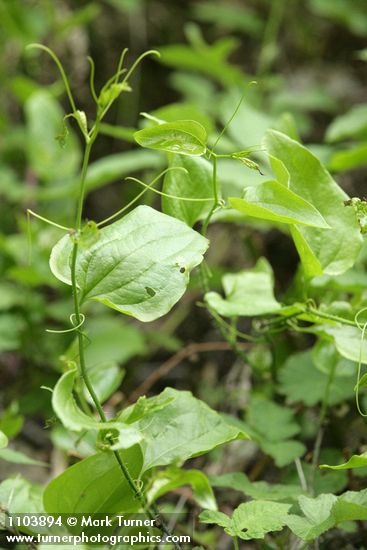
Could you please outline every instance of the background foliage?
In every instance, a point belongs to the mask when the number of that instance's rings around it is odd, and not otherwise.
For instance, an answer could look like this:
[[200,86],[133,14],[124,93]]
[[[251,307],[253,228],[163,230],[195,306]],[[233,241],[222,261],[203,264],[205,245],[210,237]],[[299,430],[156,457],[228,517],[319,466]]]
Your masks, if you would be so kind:
[[[50,57],[24,48],[31,42],[45,43],[58,54],[70,79],[75,99],[92,120],[94,108],[90,93],[88,55],[95,59],[97,91],[115,72],[121,49],[129,47],[128,64],[146,49],[158,48],[161,58],[148,57],[131,78],[132,93],[123,94],[101,125],[87,176],[85,218],[99,222],[141,193],[139,184],[124,177],[133,176],[150,183],[168,164],[188,170],[167,172],[162,189],[167,194],[199,198],[211,196],[211,167],[208,160],[174,154],[137,146],[133,133],[152,124],[138,113],[146,112],[163,121],[196,120],[206,131],[211,148],[245,90],[245,96],[218,147],[219,153],[245,152],[232,159],[218,159],[219,199],[233,208],[216,212],[207,232],[211,245],[205,259],[212,273],[204,300],[199,270],[193,271],[188,291],[167,316],[144,324],[90,301],[86,307],[89,343],[85,350],[90,377],[110,416],[142,396],[168,396],[176,390],[188,390],[220,413],[233,432],[194,451],[174,453],[160,461],[153,454],[163,446],[159,424],[156,428],[157,441],[145,456],[131,460],[156,469],[147,482],[151,501],[158,499],[164,510],[182,513],[179,528],[185,533],[187,512],[202,513],[195,526],[195,544],[210,549],[231,549],[237,536],[242,548],[365,548],[367,515],[365,422],[354,404],[358,363],[367,364],[367,344],[360,345],[365,315],[354,316],[366,306],[366,208],[363,200],[367,161],[366,59],[367,9],[364,0],[222,1],[107,0],[100,2],[1,0],[0,5],[1,35],[0,88],[0,273],[0,441],[0,504],[7,506],[10,487],[18,486],[19,506],[27,511],[43,486],[59,474],[59,483],[66,484],[70,465],[79,464],[81,480],[89,475],[83,460],[99,461],[95,451],[96,431],[84,425],[88,433],[80,438],[81,421],[67,415],[76,403],[56,403],[47,389],[71,382],[76,345],[73,333],[45,334],[45,328],[64,330],[72,308],[71,292],[49,272],[49,252],[61,236],[58,229],[32,219],[32,262],[28,262],[27,207],[68,227],[73,221],[83,147],[74,123],[62,121],[69,108],[62,81]],[[148,192],[137,203],[155,207],[197,229],[209,211],[207,203],[180,202]],[[196,411],[186,433],[188,440],[203,406],[186,392],[175,403],[175,415],[188,409]],[[47,486],[45,500],[51,509],[56,480]],[[365,379],[359,385],[361,410],[366,410]],[[319,464],[340,465],[350,460],[349,469],[319,469]],[[214,449],[244,432],[251,436]],[[172,413],[166,403],[162,427]],[[144,434],[143,420],[133,419]],[[211,449],[208,455],[190,458]]]

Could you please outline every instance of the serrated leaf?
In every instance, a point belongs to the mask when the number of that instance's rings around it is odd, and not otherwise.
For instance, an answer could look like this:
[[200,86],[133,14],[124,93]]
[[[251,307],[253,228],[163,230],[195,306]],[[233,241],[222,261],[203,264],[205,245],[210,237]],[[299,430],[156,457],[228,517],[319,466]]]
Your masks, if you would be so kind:
[[199,123],[193,120],[182,120],[161,124],[150,128],[146,128],[135,132],[134,137],[137,143],[143,147],[162,150],[185,155],[203,155],[206,150],[207,134],[205,128]]
[[290,515],[287,519],[287,525],[301,540],[309,541],[313,540],[326,531],[334,526],[334,520],[331,514],[332,508],[337,500],[336,496],[329,494],[322,494],[315,498],[311,498],[304,496],[299,497],[299,505],[305,517]]
[[203,511],[199,517],[201,522],[206,523],[213,523],[224,527],[226,533],[233,537],[238,537],[244,540],[263,539],[267,533],[281,530],[286,524],[290,504],[278,503],[261,500],[242,503],[234,512],[232,518],[220,512]]
[[243,540],[263,539],[267,533],[281,530],[286,525],[286,521],[290,504],[270,502],[259,500],[241,504],[234,512],[232,518],[231,529],[234,534]]
[[331,494],[322,494],[315,498],[311,498],[303,496],[299,497],[299,505],[305,517],[290,515],[287,520],[288,527],[300,538],[305,541],[312,541],[328,530],[346,521],[367,519],[367,490],[363,490],[358,492],[349,491],[337,497]]
[[[143,321],[152,321],[167,313],[183,294],[189,281],[189,276],[192,269],[201,262],[208,245],[207,240],[182,222],[146,206],[139,206],[123,218],[101,230],[99,240],[89,248],[80,250],[76,268],[76,277],[80,292],[80,301],[95,300],[121,312]],[[70,256],[73,244],[71,238],[66,235],[53,248],[50,260],[50,267],[56,277],[67,284],[71,284],[70,263]]]
[[252,217],[288,224],[298,224],[326,229],[330,229],[330,227],[318,210],[310,203],[277,181],[270,180],[245,188],[242,198],[231,197],[228,199],[231,206],[242,213]]
[[61,377],[55,386],[52,397],[52,405],[55,412],[65,427],[73,431],[94,430],[118,430],[122,440],[124,449],[130,447],[140,441],[142,437],[139,431],[123,422],[114,421],[110,422],[101,422],[87,415],[78,407],[73,394],[73,390],[77,374],[77,370],[70,370]]
[[225,294],[225,298],[214,292],[205,293],[205,300],[212,309],[221,315],[230,317],[235,316],[250,316],[261,315],[278,311],[282,307],[275,298],[273,292],[274,281],[271,267],[264,258],[260,258],[253,269],[243,271],[235,274],[227,274],[222,278],[222,282]]
[[[136,511],[141,504],[135,499],[131,488],[123,475],[115,457],[112,452],[102,452],[87,458],[70,467],[48,484],[44,493],[44,507],[48,513],[87,513],[91,514]],[[141,471],[142,461],[141,448],[137,445],[121,452],[120,455],[127,467],[133,479],[138,479]]]
[[[210,199],[213,193],[212,186],[212,169],[210,164],[206,159],[184,156],[176,154],[169,157],[169,167],[179,167],[184,168],[186,172],[182,170],[171,170],[166,173],[163,186],[163,193],[180,197],[199,199]],[[191,227],[208,213],[213,204],[213,200],[209,200],[204,202],[194,201],[181,201],[177,199],[162,196],[162,212],[184,221]]]
[[[248,437],[241,430],[228,423],[215,411],[187,391],[179,391],[167,387],[160,395],[146,400],[152,409],[138,421],[131,425],[140,431],[144,438],[141,444],[144,452],[144,471],[156,466],[176,463],[180,464],[192,457],[201,455],[218,446],[233,440]],[[127,423],[129,418],[134,413],[134,405],[123,411],[117,419]],[[161,403],[165,403],[164,409],[156,407]]]
[[367,451],[359,455],[353,455],[348,461],[338,465],[331,465],[323,464],[318,467],[328,469],[335,470],[341,470],[358,468],[367,467]]
[[290,189],[298,195],[313,205],[321,214],[332,229],[326,230],[298,225],[292,228],[292,234],[307,276],[311,277],[323,273],[334,275],[342,273],[352,267],[359,253],[362,242],[357,220],[354,212],[343,205],[348,196],[337,184],[315,156],[299,143],[276,131],[271,130],[266,133],[265,144],[269,153],[283,162],[290,175]]

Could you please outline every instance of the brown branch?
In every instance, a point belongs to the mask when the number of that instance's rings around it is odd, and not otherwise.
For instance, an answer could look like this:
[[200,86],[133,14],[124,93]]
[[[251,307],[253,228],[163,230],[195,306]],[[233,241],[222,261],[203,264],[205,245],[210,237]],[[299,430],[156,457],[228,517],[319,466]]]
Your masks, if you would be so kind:
[[[187,358],[198,353],[204,353],[214,351],[233,351],[233,346],[226,342],[206,342],[202,343],[193,343],[182,349],[162,364],[147,377],[142,384],[140,384],[130,396],[127,403],[133,403],[141,396],[146,394],[156,382],[166,375],[176,366],[182,361]],[[243,349],[247,348],[247,344],[238,344],[239,348]]]

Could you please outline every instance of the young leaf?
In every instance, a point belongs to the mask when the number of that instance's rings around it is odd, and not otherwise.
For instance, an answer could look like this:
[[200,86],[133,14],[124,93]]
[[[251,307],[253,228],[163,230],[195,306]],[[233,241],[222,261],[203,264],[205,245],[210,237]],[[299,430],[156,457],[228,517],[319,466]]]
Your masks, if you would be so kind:
[[[80,289],[80,301],[95,300],[121,312],[143,321],[152,321],[167,313],[183,294],[189,281],[190,271],[201,262],[208,245],[207,240],[182,222],[146,206],[139,206],[126,216],[101,230],[99,241],[87,249],[80,250],[76,270],[77,283]],[[50,267],[56,277],[67,284],[71,284],[70,257],[73,243],[67,234],[53,248],[50,260]]]
[[365,452],[359,455],[353,455],[347,462],[337,465],[333,465],[335,466],[325,464],[321,465],[320,464],[320,468],[325,468],[333,470],[339,470],[359,468],[366,467],[367,465],[367,452]]
[[[136,511],[140,508],[139,501],[134,498],[134,494],[128,483],[122,474],[120,467],[112,452],[102,452],[87,458],[70,467],[48,484],[44,493],[44,507],[48,513],[70,513],[87,513],[91,514]],[[140,447],[137,445],[121,452],[120,455],[127,467],[133,479],[138,479],[142,465],[142,455]]]
[[208,479],[202,471],[192,469],[186,470],[173,467],[157,474],[151,488],[148,493],[148,499],[152,502],[168,492],[182,486],[189,485],[192,487],[193,497],[200,507],[210,510],[217,510],[216,500]]
[[215,292],[210,292],[205,294],[205,300],[212,309],[221,315],[230,317],[235,316],[250,316],[261,315],[278,311],[282,307],[275,298],[273,292],[273,275],[271,267],[264,258],[260,258],[254,268],[234,274],[227,274],[223,276],[222,282],[226,298],[224,298]]
[[362,242],[357,220],[353,211],[344,206],[344,201],[349,198],[336,183],[314,155],[299,143],[276,131],[271,130],[266,133],[265,144],[269,153],[283,162],[290,175],[290,190],[312,204],[321,214],[332,229],[328,230],[303,226],[293,226],[291,232],[302,261],[306,274],[310,277],[324,273],[334,275],[342,273],[352,267],[359,253]]
[[326,229],[330,229],[330,227],[318,210],[310,203],[289,189],[279,182],[270,180],[245,188],[242,198],[230,197],[229,204],[237,210],[249,216],[262,219],[289,224],[298,224]]
[[[233,440],[247,437],[245,433],[228,423],[215,411],[186,391],[178,391],[167,387],[160,395],[147,399],[147,403],[158,405],[163,402],[167,405],[162,408],[153,408],[147,410],[147,414],[131,425],[137,428],[143,435],[142,447],[144,454],[144,471],[159,465],[166,465],[174,463],[181,463],[192,457],[201,455],[218,446]],[[122,412],[118,419],[127,423],[130,416],[134,414],[135,404]],[[172,400],[167,403],[167,399]]]
[[205,128],[199,123],[193,120],[182,120],[161,124],[150,128],[146,128],[135,132],[134,137],[137,143],[143,147],[167,151],[185,155],[203,155],[206,151],[207,134]]
[[[163,190],[164,193],[180,197],[200,199],[207,199],[211,197],[213,192],[212,187],[212,169],[210,164],[206,159],[184,156],[176,154],[170,155],[169,162],[169,167],[180,167],[185,168],[186,173],[182,170],[171,170],[167,172],[164,179]],[[162,196],[162,208],[163,212],[185,222],[191,227],[199,220],[204,218],[212,206],[213,202],[209,200],[204,202],[194,201],[181,201],[177,199]]]
[[141,434],[133,427],[121,422],[100,422],[84,413],[77,405],[73,395],[73,390],[75,381],[77,374],[77,370],[70,370],[61,377],[55,386],[52,397],[52,405],[55,412],[65,427],[73,431],[92,430],[118,430],[121,436],[125,448],[130,447],[141,440]]

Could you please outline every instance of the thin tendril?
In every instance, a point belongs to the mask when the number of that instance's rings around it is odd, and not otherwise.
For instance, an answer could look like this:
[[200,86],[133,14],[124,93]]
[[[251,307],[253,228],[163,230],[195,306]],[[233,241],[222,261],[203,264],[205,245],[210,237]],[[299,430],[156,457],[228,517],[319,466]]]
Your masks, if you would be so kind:
[[115,83],[119,82],[118,81],[118,78],[122,69],[124,59],[128,51],[128,48],[124,48],[124,49],[121,54],[120,57],[118,65],[117,70],[115,77]]
[[136,68],[144,58],[150,55],[155,55],[160,58],[160,53],[156,50],[148,50],[139,56],[133,64],[132,66],[127,73],[123,81],[124,82],[126,82],[132,74]]
[[72,229],[68,227],[61,225],[38,214],[29,209],[27,209],[27,216],[30,220],[30,215],[35,217],[48,224],[65,231],[72,231]]
[[27,247],[28,251],[27,258],[28,265],[31,265],[32,261],[32,240],[31,221],[31,217],[29,209],[28,208],[26,213],[27,219]]
[[70,321],[73,326],[73,327],[69,329],[61,330],[46,329],[46,332],[50,333],[59,334],[72,333],[70,332],[78,331],[84,323],[85,321],[85,315],[81,313],[80,312],[79,316],[81,320],[76,326],[74,320],[76,317],[75,313],[74,313],[70,315]]
[[27,46],[27,49],[39,49],[44,51],[49,54],[54,61],[58,68],[62,78],[68,97],[71,106],[74,113],[77,109],[73,98],[69,82],[63,67],[59,59],[55,53],[48,47],[38,43],[32,43]]
[[90,88],[92,96],[96,104],[97,102],[98,104],[98,99],[95,88],[95,64],[93,59],[89,56],[88,55],[87,59],[90,65]]
[[365,307],[360,310],[356,314],[354,319],[356,324],[361,331],[361,336],[359,352],[358,369],[357,378],[357,382],[355,388],[355,394],[356,406],[359,413],[362,417],[367,417],[367,413],[363,412],[360,406],[359,395],[359,388],[361,380],[362,359],[363,347],[364,338],[367,327],[367,322],[361,325],[358,318],[363,312],[367,311],[367,307]]
[[127,210],[145,194],[148,190],[152,188],[153,185],[163,176],[168,172],[172,170],[181,170],[187,173],[186,169],[182,167],[168,167],[159,174],[151,183],[147,185],[147,187],[126,205],[121,209],[109,217],[100,222],[96,224],[98,228],[99,227],[111,221],[120,215]]
[[238,111],[244,99],[247,92],[247,88],[250,86],[257,84],[257,82],[255,81],[251,81],[248,85],[246,89],[241,96],[241,97],[236,107],[228,121],[225,124],[223,128],[213,146],[212,149],[213,153],[215,148],[227,130],[229,126],[237,114]]
[[[165,193],[156,189],[151,188],[151,184],[147,184],[137,178],[133,177],[126,177],[125,180],[133,181],[154,192],[155,193],[165,197],[179,200],[183,201],[196,202],[203,202],[212,201],[215,199],[211,198],[198,198],[180,197],[178,196]],[[181,167],[176,167],[179,168]]]

